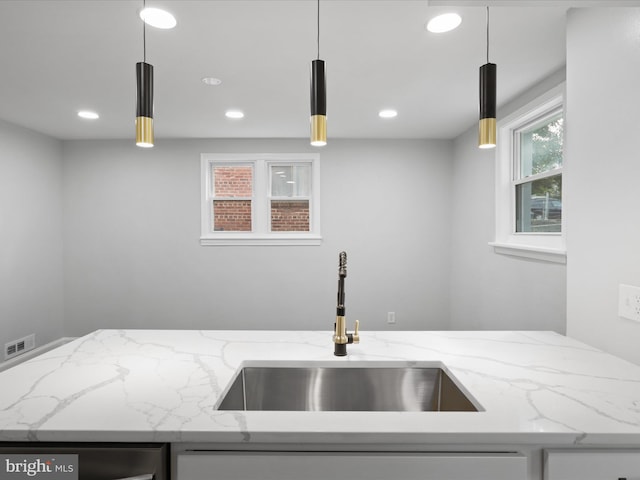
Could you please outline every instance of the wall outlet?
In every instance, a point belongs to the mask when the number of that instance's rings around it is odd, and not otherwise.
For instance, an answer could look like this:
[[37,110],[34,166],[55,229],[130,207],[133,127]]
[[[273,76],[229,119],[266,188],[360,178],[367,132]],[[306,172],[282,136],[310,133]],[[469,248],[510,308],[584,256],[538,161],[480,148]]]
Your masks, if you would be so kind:
[[35,347],[35,334],[32,334],[16,340],[14,340],[5,344],[4,355],[4,359],[7,360],[34,349]]
[[623,318],[640,322],[640,287],[638,287],[621,284],[619,286],[619,300],[618,315]]
[[394,324],[396,323],[395,312],[388,312],[387,317],[387,323],[390,324]]

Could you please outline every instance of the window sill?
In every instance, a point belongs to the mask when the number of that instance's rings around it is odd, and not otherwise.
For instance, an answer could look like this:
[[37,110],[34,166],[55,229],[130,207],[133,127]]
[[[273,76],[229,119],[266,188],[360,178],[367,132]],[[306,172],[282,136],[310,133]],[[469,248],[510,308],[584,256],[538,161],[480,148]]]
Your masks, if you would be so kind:
[[566,264],[566,250],[525,245],[521,245],[493,242],[489,242],[489,245],[493,247],[496,254],[506,255],[526,258],[541,261],[553,263]]
[[222,236],[210,237],[201,237],[200,242],[201,246],[246,246],[261,245],[284,246],[315,246],[320,245],[322,241],[322,237],[318,235],[280,235],[276,236],[238,235],[231,234]]

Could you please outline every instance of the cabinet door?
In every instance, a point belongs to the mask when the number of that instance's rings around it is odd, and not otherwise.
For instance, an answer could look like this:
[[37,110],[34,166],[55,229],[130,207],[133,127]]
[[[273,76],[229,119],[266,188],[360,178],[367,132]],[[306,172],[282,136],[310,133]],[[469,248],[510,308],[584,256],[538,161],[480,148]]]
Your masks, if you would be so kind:
[[546,450],[544,457],[544,480],[617,480],[621,479],[632,480],[640,480],[640,450],[584,450]]
[[436,453],[395,453],[281,452],[195,452],[177,455],[177,480],[526,480],[527,470],[526,456],[518,454]]

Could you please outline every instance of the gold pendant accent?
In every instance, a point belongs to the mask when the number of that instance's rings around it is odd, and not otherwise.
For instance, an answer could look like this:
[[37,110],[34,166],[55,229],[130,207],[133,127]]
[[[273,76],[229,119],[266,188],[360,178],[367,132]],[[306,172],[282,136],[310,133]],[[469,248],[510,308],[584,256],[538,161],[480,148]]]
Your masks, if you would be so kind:
[[136,118],[136,145],[142,147],[154,147],[154,141],[153,118],[148,117],[140,116]]
[[479,148],[492,148],[496,146],[496,118],[484,118],[479,120]]
[[311,145],[316,146],[322,146],[326,145],[327,141],[327,132],[326,115],[311,115]]

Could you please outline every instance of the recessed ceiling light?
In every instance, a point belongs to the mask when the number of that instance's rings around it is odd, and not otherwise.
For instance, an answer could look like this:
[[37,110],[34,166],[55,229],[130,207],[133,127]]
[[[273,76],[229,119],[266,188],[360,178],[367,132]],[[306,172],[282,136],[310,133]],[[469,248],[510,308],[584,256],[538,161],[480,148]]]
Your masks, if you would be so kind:
[[214,86],[220,85],[222,82],[223,81],[219,79],[214,77],[205,77],[200,80],[207,85]]
[[390,109],[384,109],[379,112],[379,114],[378,114],[380,118],[392,118],[396,117],[398,113],[396,110]]
[[244,117],[244,113],[242,111],[236,110],[229,110],[225,112],[225,116],[229,118],[238,119],[242,118]]
[[164,10],[156,8],[149,7],[141,10],[139,14],[141,19],[147,24],[154,27],[162,29],[170,29],[175,27],[177,23],[175,17],[170,13]]
[[84,111],[78,111],[77,114],[80,117],[84,119],[90,119],[94,120],[99,118],[99,116],[96,112],[83,110]]
[[426,25],[427,30],[433,33],[442,33],[450,31],[455,29],[461,24],[462,20],[459,14],[453,13],[447,13],[435,17],[428,21],[427,26]]

